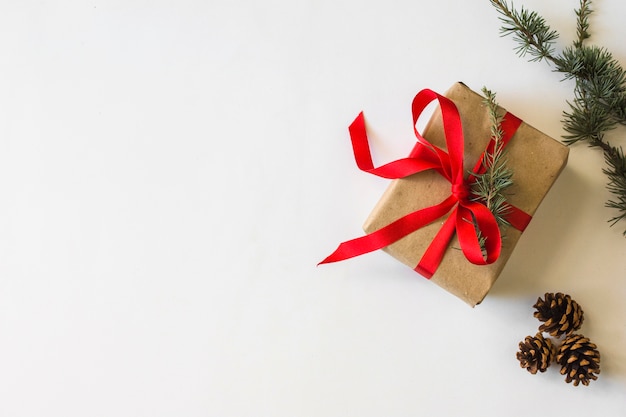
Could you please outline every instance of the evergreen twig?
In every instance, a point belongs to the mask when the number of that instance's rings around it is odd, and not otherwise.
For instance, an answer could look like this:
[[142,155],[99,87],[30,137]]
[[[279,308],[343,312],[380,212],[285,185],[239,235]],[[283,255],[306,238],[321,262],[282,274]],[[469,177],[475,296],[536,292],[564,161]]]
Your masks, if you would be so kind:
[[515,49],[520,56],[531,55],[530,61],[537,61],[546,60],[555,62],[554,51],[554,45],[559,36],[557,32],[550,29],[545,20],[535,12],[532,12],[522,7],[519,11],[512,8],[503,0],[490,0],[501,15],[500,19],[503,24],[500,30],[502,36],[512,35],[518,45]]
[[507,188],[513,184],[512,177],[513,173],[506,165],[506,154],[504,150],[504,145],[502,141],[503,133],[501,126],[503,116],[499,109],[496,99],[496,95],[485,87],[482,90],[485,97],[483,101],[488,110],[491,128],[491,136],[494,143],[493,151],[489,152],[485,152],[482,163],[484,168],[483,173],[473,174],[474,179],[471,188],[473,199],[482,203],[490,210],[501,227],[509,224],[506,218],[508,210],[506,192]]
[[581,0],[580,8],[576,10],[577,22],[577,39],[574,43],[574,47],[579,48],[583,46],[583,42],[590,37],[590,33],[588,32],[589,26],[588,20],[592,10],[590,6],[591,1],[585,0]]
[[570,111],[564,111],[564,143],[571,145],[580,141],[587,142],[590,147],[598,148],[603,151],[607,167],[602,170],[608,177],[607,189],[614,196],[605,205],[617,211],[616,215],[608,221],[613,225],[626,218],[626,159],[621,147],[615,147],[606,140],[606,133],[619,125],[626,125],[626,71],[607,49],[595,46],[586,46],[585,41],[590,37],[589,26],[589,18],[593,11],[590,0],[580,0],[579,8],[575,10],[577,30],[577,36],[572,46],[564,48],[560,54],[556,54],[555,47],[559,34],[550,28],[541,16],[522,7],[518,12],[504,0],[489,0],[500,14],[502,36],[512,35],[518,46],[514,48],[520,56],[530,55],[530,61],[539,61],[544,60],[551,64],[557,72],[564,74],[565,80],[574,80],[575,84],[573,101],[568,103]]
[[[481,90],[484,94],[483,105],[487,107],[489,116],[491,137],[494,142],[493,150],[488,149],[484,154],[481,163],[483,168],[480,173],[469,172],[471,199],[485,205],[492,213],[501,231],[510,224],[506,218],[510,207],[506,204],[506,189],[513,184],[512,172],[506,165],[504,146],[502,139],[504,133],[501,128],[501,123],[503,119],[503,115],[496,101],[496,95],[485,87]],[[487,238],[482,233],[475,218],[463,220],[474,226],[479,245],[484,255],[488,255],[485,247]],[[501,233],[501,237],[503,240],[505,234]]]

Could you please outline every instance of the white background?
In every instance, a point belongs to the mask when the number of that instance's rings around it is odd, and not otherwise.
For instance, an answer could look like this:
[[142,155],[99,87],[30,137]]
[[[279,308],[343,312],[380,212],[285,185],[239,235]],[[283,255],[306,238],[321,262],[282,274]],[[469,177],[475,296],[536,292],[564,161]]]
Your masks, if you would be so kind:
[[[515,56],[513,39],[499,37],[497,14],[488,1],[351,0],[1,1],[0,5],[0,417],[45,416],[403,416],[626,415],[626,222],[610,229],[602,154],[583,145],[572,147],[569,164],[542,205],[496,285],[483,303],[474,310],[380,251],[334,265],[315,266],[342,241],[362,235],[361,225],[386,187],[388,181],[360,172],[354,163],[346,128],[360,110],[365,110],[377,164],[405,155],[413,145],[409,104],[417,91],[428,87],[442,92],[459,79],[475,90],[486,86],[496,92],[501,105],[557,139],[564,134],[560,119],[574,88],[545,63],[529,63]],[[582,332],[597,344],[602,354],[602,374],[590,387],[566,385],[556,366],[534,377],[520,367],[515,357],[518,342],[538,329],[531,305],[546,291],[568,292],[586,311]],[[618,0],[596,0],[591,41],[608,48],[626,65],[625,2]],[[528,0],[515,2],[540,12],[561,35],[559,48],[574,40],[576,0]]]

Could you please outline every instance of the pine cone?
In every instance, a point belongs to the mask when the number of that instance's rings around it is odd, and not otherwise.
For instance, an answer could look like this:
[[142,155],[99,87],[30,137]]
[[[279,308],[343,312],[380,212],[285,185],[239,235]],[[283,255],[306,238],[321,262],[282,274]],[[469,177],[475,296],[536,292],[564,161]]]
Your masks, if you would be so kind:
[[561,293],[545,293],[545,300],[539,298],[533,307],[538,311],[534,311],[534,316],[544,323],[539,327],[539,331],[546,332],[553,336],[558,337],[568,334],[581,327],[584,317],[583,311],[578,303],[569,296]]
[[573,334],[566,337],[557,352],[556,361],[561,367],[560,373],[566,376],[566,383],[572,382],[576,387],[581,383],[586,386],[589,385],[590,380],[597,380],[597,376],[600,372],[600,354],[595,344],[591,343],[589,339],[579,334]]
[[526,369],[532,374],[536,374],[537,371],[544,372],[548,367],[554,358],[555,350],[553,345],[550,339],[545,339],[539,331],[534,337],[530,336],[527,336],[524,341],[519,343],[519,350],[516,355],[521,367]]

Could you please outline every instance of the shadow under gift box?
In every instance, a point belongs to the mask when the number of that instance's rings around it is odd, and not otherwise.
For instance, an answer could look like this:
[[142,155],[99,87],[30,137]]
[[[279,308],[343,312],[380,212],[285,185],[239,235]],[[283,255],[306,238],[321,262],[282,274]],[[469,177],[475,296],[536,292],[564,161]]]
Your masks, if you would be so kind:
[[[566,146],[523,122],[506,147],[506,163],[513,173],[513,185],[507,189],[507,202],[532,216],[566,164],[569,150]],[[499,258],[491,265],[474,265],[467,260],[462,252],[456,234],[447,248],[441,263],[431,279],[436,284],[460,298],[473,307],[482,301],[498,277],[512,253],[522,233],[512,227],[505,227],[503,231],[502,250]],[[437,204],[450,195],[450,183],[437,172],[430,170],[399,179],[393,180],[367,219],[363,227],[366,233],[371,233],[412,212]],[[460,113],[465,141],[464,165],[467,169],[475,166],[491,139],[491,124],[487,108],[483,102],[484,98],[461,83],[456,83],[444,95],[453,101]],[[412,268],[416,266],[448,216],[442,218],[406,236],[383,249],[398,260]],[[441,112],[436,110],[421,135],[435,146],[446,149]]]

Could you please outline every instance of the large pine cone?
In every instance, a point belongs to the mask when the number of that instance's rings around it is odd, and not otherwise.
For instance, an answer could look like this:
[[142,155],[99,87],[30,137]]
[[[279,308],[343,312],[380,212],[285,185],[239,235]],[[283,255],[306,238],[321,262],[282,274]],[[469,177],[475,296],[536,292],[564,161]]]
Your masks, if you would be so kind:
[[560,373],[566,376],[566,383],[572,382],[576,387],[581,383],[586,386],[590,384],[590,380],[597,380],[597,376],[600,372],[600,354],[595,344],[591,343],[589,339],[579,334],[573,334],[566,337],[557,352],[556,361],[561,367]]
[[549,333],[551,335],[557,337],[568,334],[580,328],[584,318],[583,311],[579,304],[568,295],[560,293],[545,293],[545,299],[539,298],[533,307],[536,309],[534,316],[544,323],[539,328],[540,331]]
[[532,374],[536,374],[537,371],[544,372],[553,360],[555,353],[554,347],[550,339],[545,339],[539,331],[534,337],[530,336],[527,336],[524,341],[519,343],[519,350],[516,355],[521,367],[526,369]]

